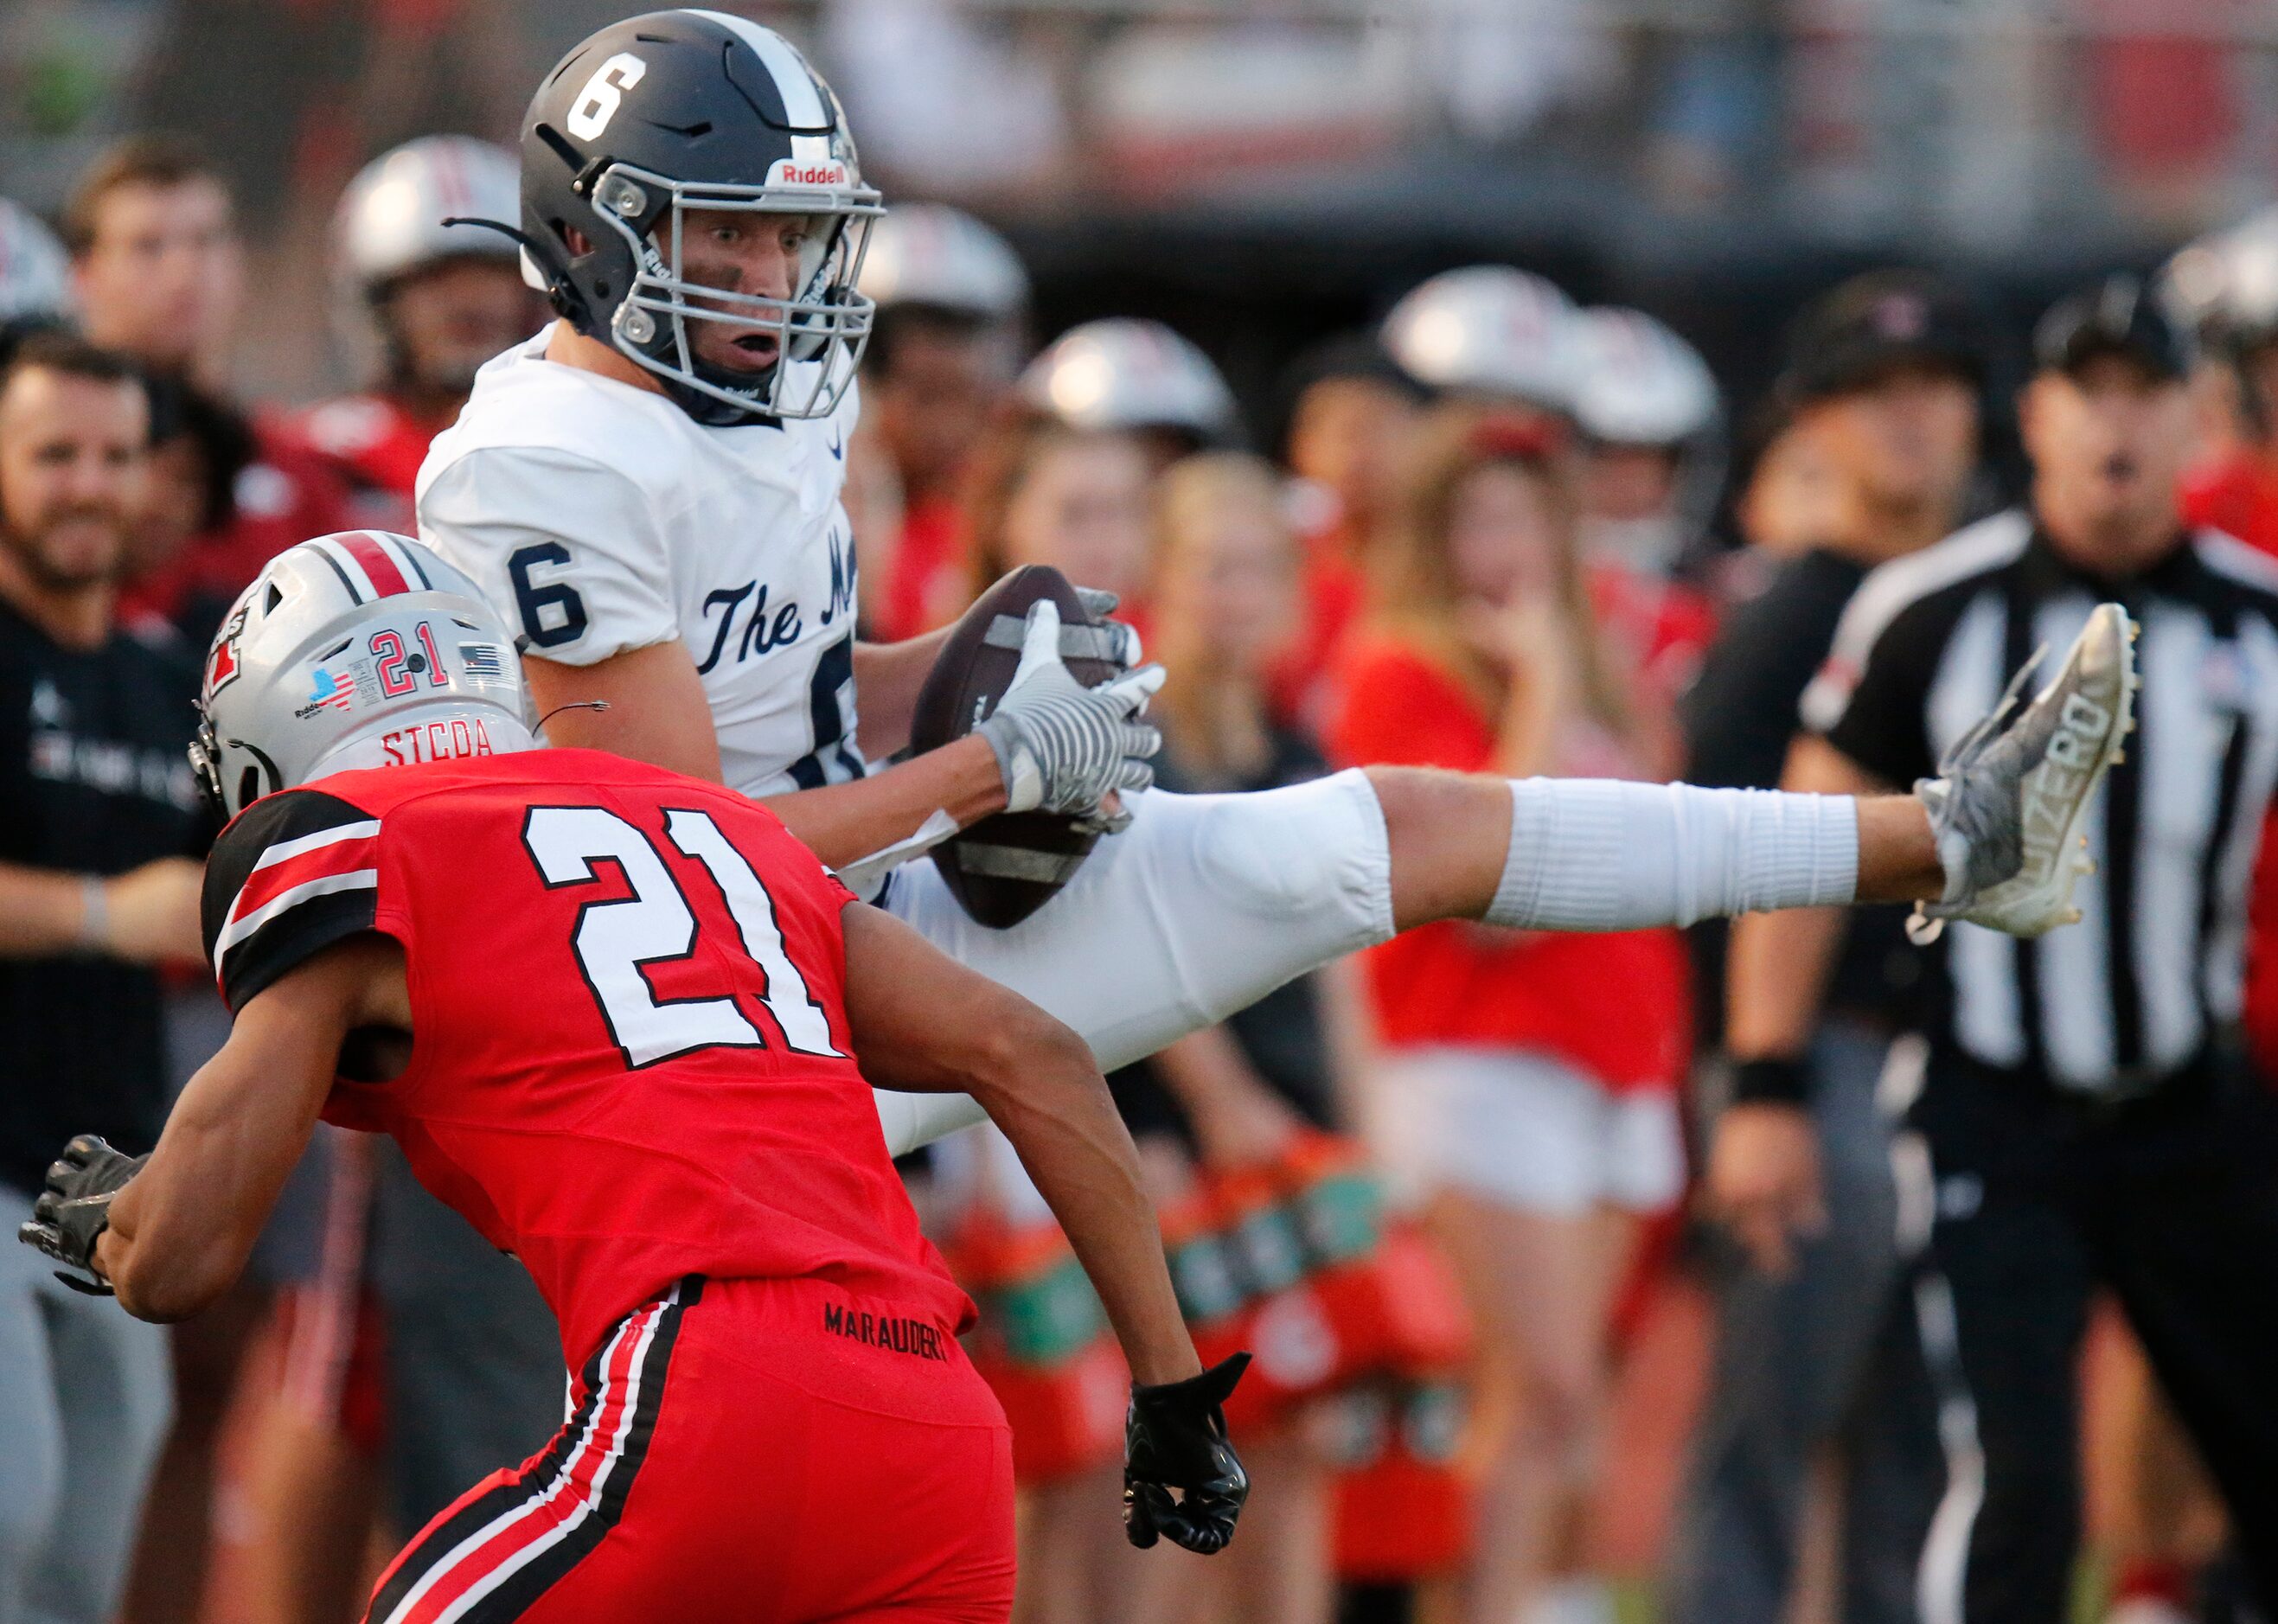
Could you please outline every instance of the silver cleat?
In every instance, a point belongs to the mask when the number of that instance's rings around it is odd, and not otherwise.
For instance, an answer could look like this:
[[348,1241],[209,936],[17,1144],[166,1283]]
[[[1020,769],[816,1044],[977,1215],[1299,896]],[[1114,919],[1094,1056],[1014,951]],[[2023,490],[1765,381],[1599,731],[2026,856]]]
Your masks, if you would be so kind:
[[1918,903],[1907,933],[1919,944],[1934,941],[1947,919],[1959,919],[2016,936],[2033,937],[2081,918],[2071,899],[2077,880],[2094,870],[2080,826],[2091,800],[2133,728],[2136,626],[2120,605],[2098,605],[2053,679],[2020,711],[2019,699],[2041,660],[2038,652],[2014,676],[1998,706],[1945,753],[1938,778],[1918,781],[1914,791],[1928,810],[1948,885],[1944,897]]

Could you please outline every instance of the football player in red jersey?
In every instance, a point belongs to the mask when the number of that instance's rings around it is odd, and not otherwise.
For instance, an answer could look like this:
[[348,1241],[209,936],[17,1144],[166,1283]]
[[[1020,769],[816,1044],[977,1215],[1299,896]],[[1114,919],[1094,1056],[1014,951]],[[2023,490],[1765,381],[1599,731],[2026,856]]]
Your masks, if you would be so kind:
[[356,175],[343,195],[333,227],[336,303],[343,333],[378,364],[372,387],[311,407],[294,424],[307,444],[343,469],[359,522],[393,530],[409,529],[415,477],[433,436],[455,418],[482,362],[543,324],[543,301],[522,279],[513,242],[500,233],[447,218],[514,218],[519,208],[519,164],[513,153],[470,137],[437,134],[408,141],[375,159]]
[[389,1624],[655,1617],[663,1597],[676,1620],[1004,1619],[1013,1597],[1011,1460],[1003,1415],[956,1343],[973,1310],[922,1237],[889,1159],[868,1086],[973,1092],[1019,1149],[1099,1290],[1133,1370],[1126,1501],[1130,1537],[1215,1551],[1230,1536],[1247,1485],[1219,1413],[1242,1360],[1202,1372],[1180,1318],[1132,1148],[1087,1047],[1073,1032],[851,896],[771,814],[737,792],[596,751],[534,749],[513,649],[470,583],[409,539],[352,531],[300,545],[271,564],[234,607],[207,662],[200,761],[210,788],[234,817],[209,864],[204,919],[213,967],[237,1019],[229,1044],[190,1084],[151,1155],[130,1160],[88,1136],[68,1147],[23,1235],[149,1319],[182,1318],[227,1289],[317,1118],[394,1135],[424,1183],[529,1269],[558,1315],[573,1378],[569,1418],[550,1447],[447,1508],[384,1574],[368,1617]]

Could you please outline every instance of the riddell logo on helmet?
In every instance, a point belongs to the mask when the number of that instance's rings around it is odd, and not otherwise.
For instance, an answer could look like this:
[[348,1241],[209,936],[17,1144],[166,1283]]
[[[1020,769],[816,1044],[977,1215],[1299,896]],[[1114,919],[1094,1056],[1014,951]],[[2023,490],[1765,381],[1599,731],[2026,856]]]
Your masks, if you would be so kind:
[[844,163],[835,160],[821,164],[803,164],[787,158],[777,160],[769,170],[766,184],[769,186],[823,187],[843,187],[850,184],[847,168]]

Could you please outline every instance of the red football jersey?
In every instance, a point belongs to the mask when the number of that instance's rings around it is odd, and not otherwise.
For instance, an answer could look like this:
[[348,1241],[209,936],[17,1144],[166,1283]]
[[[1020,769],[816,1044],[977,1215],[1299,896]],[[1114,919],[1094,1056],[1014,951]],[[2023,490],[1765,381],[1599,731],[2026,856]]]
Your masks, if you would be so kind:
[[432,421],[413,416],[400,402],[379,393],[344,396],[308,408],[294,419],[290,429],[309,447],[334,464],[346,478],[356,522],[363,526],[407,534],[415,533],[414,495],[417,473],[433,438],[450,420]]
[[821,1277],[958,1331],[973,1311],[917,1227],[847,1037],[842,913],[851,896],[773,815],[731,790],[592,751],[539,750],[339,774],[257,802],[229,826],[209,860],[204,902],[206,941],[226,999],[235,1010],[294,966],[342,937],[376,928],[403,947],[416,1048],[409,1070],[387,1083],[336,1082],[325,1119],[395,1137],[424,1185],[527,1266],[560,1321],[568,1362],[576,1369],[610,1326],[684,1277]]

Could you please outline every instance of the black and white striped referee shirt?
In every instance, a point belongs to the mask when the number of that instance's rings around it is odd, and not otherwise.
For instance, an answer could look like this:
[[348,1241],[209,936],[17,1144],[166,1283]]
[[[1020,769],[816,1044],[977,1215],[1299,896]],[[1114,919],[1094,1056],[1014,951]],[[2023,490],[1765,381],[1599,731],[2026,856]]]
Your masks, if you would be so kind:
[[2096,601],[2119,600],[2140,624],[2138,732],[2092,807],[2086,832],[2098,870],[2079,884],[2080,924],[2029,942],[1964,924],[1945,932],[1945,997],[1931,1032],[1984,1064],[2037,1074],[2068,1090],[2107,1096],[2140,1092],[2200,1060],[2216,1033],[2239,1017],[2251,868],[2278,766],[2278,565],[2218,531],[2193,531],[2148,573],[2116,583],[2089,576],[2065,560],[2024,512],[2007,511],[1872,573],[1846,608],[1827,664],[1802,697],[1802,721],[1862,768],[1897,787],[1930,774],[1939,754],[1996,702],[2010,673],[2041,647],[2053,659],[2075,637]]

